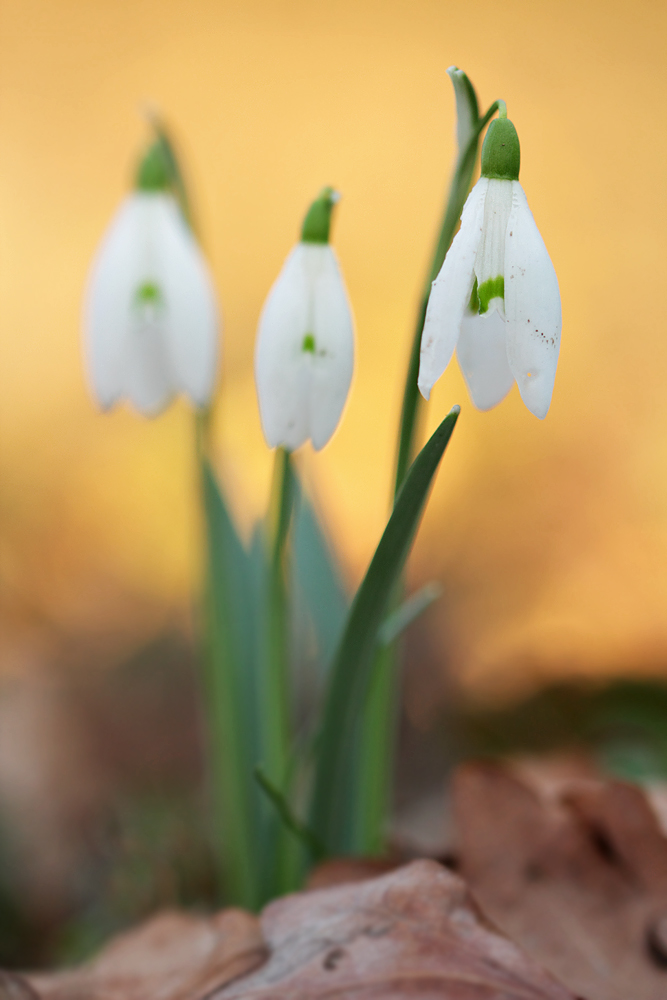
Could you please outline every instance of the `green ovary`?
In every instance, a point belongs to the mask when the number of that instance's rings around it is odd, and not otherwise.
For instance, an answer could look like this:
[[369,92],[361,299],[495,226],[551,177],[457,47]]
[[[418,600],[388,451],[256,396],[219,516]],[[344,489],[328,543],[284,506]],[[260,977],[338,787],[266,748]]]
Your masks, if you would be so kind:
[[471,297],[471,308],[475,292],[478,302],[478,310],[479,314],[483,314],[488,311],[489,304],[495,297],[504,300],[504,276],[497,277],[485,280],[478,288],[476,280],[473,289],[473,293]]
[[305,352],[315,354],[316,346],[314,335],[308,332],[304,337],[302,344],[302,351]]

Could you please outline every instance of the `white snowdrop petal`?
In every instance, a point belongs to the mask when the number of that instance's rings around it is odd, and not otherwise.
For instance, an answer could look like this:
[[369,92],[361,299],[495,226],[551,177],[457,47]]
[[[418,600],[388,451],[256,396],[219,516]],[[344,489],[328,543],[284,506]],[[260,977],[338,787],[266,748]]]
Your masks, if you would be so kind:
[[502,289],[497,287],[504,274],[504,261],[507,226],[512,206],[512,182],[508,180],[489,179],[484,205],[483,234],[475,257],[474,272],[478,282],[478,294],[481,314],[487,311],[498,311],[504,316]]
[[290,253],[264,305],[260,319],[255,352],[255,375],[262,426],[265,438],[270,447],[282,445],[293,451],[309,438],[309,374],[311,359],[309,353],[303,351],[304,338],[312,326],[312,297],[309,286],[307,263],[304,259],[305,244],[298,244]]
[[329,245],[306,245],[307,258],[314,299],[313,325],[314,349],[310,354],[309,415],[309,433],[315,450],[320,450],[330,439],[339,423],[348,395],[354,367],[354,334],[352,313],[343,280],[334,251]]
[[145,221],[146,206],[141,196],[135,195],[124,200],[105,234],[92,264],[84,298],[83,317],[84,355],[87,373],[93,393],[102,408],[108,408],[122,396],[127,365],[127,340],[131,318],[130,309],[141,264],[142,234]]
[[156,280],[166,300],[162,318],[165,346],[168,351],[175,391],[184,391],[195,405],[204,406],[210,401],[215,385],[218,357],[218,313],[215,295],[206,262],[174,199],[167,195],[156,195],[153,221],[156,238]]
[[443,373],[451,360],[458,339],[464,311],[469,301],[473,283],[473,272],[476,253],[481,239],[485,197],[489,181],[483,177],[477,183],[468,197],[462,213],[460,230],[454,239],[438,276],[432,286],[422,335],[418,384],[422,394],[427,400],[433,386]]
[[122,388],[122,394],[142,413],[147,416],[156,416],[169,404],[174,394],[174,379],[165,344],[163,329],[156,322],[147,322],[140,326],[136,326],[126,344],[126,360]]
[[550,405],[559,353],[561,326],[561,305],[557,278],[546,248],[527,203],[525,195],[518,181],[512,183],[513,203],[507,230],[505,250],[505,309],[508,361],[524,402],[528,409],[541,419],[545,417]]
[[457,358],[475,408],[483,411],[491,409],[503,400],[512,387],[514,379],[507,360],[505,323],[499,312],[495,311],[481,316],[466,310],[461,326],[461,331],[457,347]]

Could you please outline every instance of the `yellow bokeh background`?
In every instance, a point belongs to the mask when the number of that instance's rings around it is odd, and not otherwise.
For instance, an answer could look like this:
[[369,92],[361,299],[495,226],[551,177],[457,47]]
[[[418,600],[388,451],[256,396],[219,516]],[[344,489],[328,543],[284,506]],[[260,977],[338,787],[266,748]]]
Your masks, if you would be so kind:
[[439,220],[454,153],[454,104],[446,69],[453,62],[468,71],[484,105],[504,97],[522,142],[522,183],[559,275],[563,305],[563,344],[552,409],[543,423],[526,412],[516,391],[488,415],[473,410],[455,363],[437,386],[427,413],[430,427],[457,401],[463,413],[437,483],[412,561],[412,581],[441,578],[447,593],[429,621],[447,663],[480,696],[567,673],[658,671],[667,663],[667,338],[664,320],[667,138],[662,118],[667,96],[665,53],[667,7],[658,3],[412,0],[244,0],[3,0],[0,17],[0,573],[4,654],[24,631],[45,620],[68,635],[144,634],[188,610],[200,563],[190,413],[182,402],[151,422],[124,408],[98,415],[84,385],[80,355],[80,301],[90,258],[126,187],[147,131],[139,109],[149,101],[159,107],[179,140],[225,319],[224,359],[215,426],[215,449],[244,531],[264,509],[272,462],[260,430],[252,377],[253,338],[262,301],[296,235],[306,204],[325,182],[343,191],[333,234],[356,315],[359,361],[342,426],[324,453],[300,456],[352,582],[358,580],[382,529],[386,514],[400,398],[415,309]]

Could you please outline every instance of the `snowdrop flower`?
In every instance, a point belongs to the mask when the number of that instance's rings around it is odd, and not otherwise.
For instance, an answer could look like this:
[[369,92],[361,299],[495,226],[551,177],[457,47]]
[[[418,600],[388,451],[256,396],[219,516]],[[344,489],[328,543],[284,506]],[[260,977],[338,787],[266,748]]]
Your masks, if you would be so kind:
[[204,258],[170,190],[170,174],[159,142],[152,147],[140,166],[135,191],[124,200],[104,237],[91,269],[85,297],[83,323],[87,371],[93,394],[104,410],[122,398],[128,398],[140,412],[150,416],[159,413],[177,393],[184,392],[196,406],[204,406],[210,401],[215,381],[218,351],[218,314],[211,280]]
[[501,117],[491,123],[483,146],[481,178],[470,193],[461,216],[461,225],[432,289],[423,330],[418,385],[425,399],[448,365],[455,350],[474,405],[483,411],[501,402],[516,380],[523,402],[538,418],[544,418],[550,406],[559,352],[561,325],[560,295],[555,272],[519,182],[520,148],[517,134],[501,103]]
[[255,374],[263,432],[269,447],[282,446],[293,451],[310,438],[315,449],[320,450],[329,441],[339,422],[347,397],[353,371],[354,353],[353,319],[344,283],[335,254],[329,243],[331,213],[338,196],[331,188],[325,188],[309,209],[302,227],[301,240],[290,253],[265,303],[260,319],[255,355]]

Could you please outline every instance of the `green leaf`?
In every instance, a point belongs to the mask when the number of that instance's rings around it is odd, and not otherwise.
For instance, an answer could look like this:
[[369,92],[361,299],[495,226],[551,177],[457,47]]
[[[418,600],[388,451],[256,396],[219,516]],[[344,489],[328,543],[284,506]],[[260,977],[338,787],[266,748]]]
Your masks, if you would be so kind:
[[293,590],[295,600],[294,613],[295,617],[294,626],[300,659],[307,659],[306,649],[308,626],[314,630],[316,649],[315,660],[320,678],[325,676],[326,670],[332,661],[345,621],[349,604],[338,565],[312,503],[299,483],[299,494],[295,504],[292,540],[292,554]]
[[270,780],[260,765],[256,765],[254,772],[256,780],[273,805],[285,828],[295,836],[299,842],[306,847],[313,858],[318,861],[325,856],[326,850],[323,844],[308,826],[300,821],[293,812],[289,803],[283,794]]
[[317,759],[311,807],[311,828],[332,853],[348,850],[348,831],[354,824],[354,816],[350,815],[350,795],[346,780],[348,757],[355,744],[355,727],[363,709],[372,675],[373,658],[380,630],[392,592],[406,561],[434,476],[454,428],[460,409],[455,406],[432,436],[413,463],[398,496],[391,516],[365,576],[354,599],[332,667],[317,750]]
[[408,598],[394,611],[386,618],[378,632],[378,639],[381,645],[388,646],[426,610],[442,595],[443,587],[435,581],[427,584],[414,594]]
[[450,66],[447,71],[454,88],[457,114],[457,142],[460,155],[464,152],[470,141],[474,137],[479,118],[479,106],[477,96],[473,86],[466,73],[454,66]]
[[206,579],[204,601],[206,711],[209,722],[211,768],[223,854],[223,874],[226,900],[253,908],[259,903],[260,893],[257,859],[261,854],[260,798],[253,779],[253,766],[259,756],[255,661],[256,608],[250,560],[237,534],[208,459],[201,458],[201,473],[206,529]]
[[348,850],[369,856],[382,854],[384,850],[387,819],[391,805],[396,749],[396,735],[399,710],[398,683],[401,661],[401,651],[396,639],[443,592],[439,584],[431,583],[401,603],[396,588],[390,599],[389,606],[395,608],[385,619],[378,632],[378,641],[371,672],[371,680],[363,712],[357,724],[355,735],[354,754],[348,756],[346,782],[355,799],[354,822],[346,831]]

